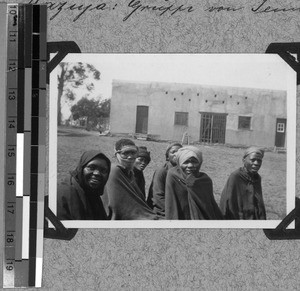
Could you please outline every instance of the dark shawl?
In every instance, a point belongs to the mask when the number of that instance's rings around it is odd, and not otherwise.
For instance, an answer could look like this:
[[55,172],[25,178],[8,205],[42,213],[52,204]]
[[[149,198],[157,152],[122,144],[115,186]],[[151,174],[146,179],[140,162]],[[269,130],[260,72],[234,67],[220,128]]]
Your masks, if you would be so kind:
[[222,192],[220,203],[220,207],[226,219],[235,219],[262,220],[266,219],[266,215],[264,203],[262,194],[261,179],[260,175],[256,174],[251,177],[244,168],[239,168],[230,175],[224,188]]
[[107,219],[106,215],[100,196],[103,192],[106,181],[105,182],[100,190],[94,191],[85,187],[83,177],[83,169],[85,165],[95,158],[98,157],[102,158],[107,161],[110,170],[110,160],[102,153],[98,151],[88,151],[83,153],[76,169],[70,173],[70,177],[68,178],[58,186],[57,195],[57,215],[59,219],[64,220],[100,220]]
[[111,173],[105,188],[104,195],[102,196],[102,200],[109,218],[113,220],[154,220],[161,219],[161,217],[155,214],[152,210],[146,203],[143,195],[136,183],[132,172],[128,172],[120,165],[112,166]]
[[180,167],[176,166],[168,171],[166,182],[165,211],[166,219],[193,220],[215,220],[223,218],[220,210],[214,198],[212,181],[207,174],[200,172],[199,177],[195,177],[192,175],[185,177]]
[[133,171],[135,179],[137,185],[141,191],[144,197],[144,201],[146,199],[145,188],[145,179],[143,173],[144,172],[139,170],[135,168],[134,167]]
[[174,168],[170,162],[167,162],[160,168],[155,171],[151,184],[149,188],[149,192],[147,200],[148,205],[152,206],[153,209],[155,213],[165,216],[165,188],[167,173],[170,168]]

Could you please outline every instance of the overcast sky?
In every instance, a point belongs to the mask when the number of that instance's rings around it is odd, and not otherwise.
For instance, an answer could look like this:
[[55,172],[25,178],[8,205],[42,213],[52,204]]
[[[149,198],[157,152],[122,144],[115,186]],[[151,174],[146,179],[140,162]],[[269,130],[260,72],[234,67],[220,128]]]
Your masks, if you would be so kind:
[[264,54],[70,54],[62,61],[69,62],[84,62],[93,64],[101,73],[101,79],[96,85],[95,95],[101,94],[103,99],[111,97],[111,84],[113,79],[135,81],[148,81],[186,83],[205,85],[214,85],[243,87],[282,90],[287,90],[287,70],[292,70],[278,55]]

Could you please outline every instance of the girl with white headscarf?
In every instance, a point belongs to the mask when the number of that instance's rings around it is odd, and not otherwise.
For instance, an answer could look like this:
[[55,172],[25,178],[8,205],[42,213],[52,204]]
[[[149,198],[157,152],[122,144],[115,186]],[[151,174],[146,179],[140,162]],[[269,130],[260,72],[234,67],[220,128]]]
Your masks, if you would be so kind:
[[166,219],[195,220],[193,219],[213,220],[222,219],[222,215],[214,198],[212,181],[207,174],[199,171],[203,160],[201,151],[197,147],[191,146],[185,146],[178,150],[177,155],[177,166],[168,171],[166,182],[166,200],[165,204],[166,212]]

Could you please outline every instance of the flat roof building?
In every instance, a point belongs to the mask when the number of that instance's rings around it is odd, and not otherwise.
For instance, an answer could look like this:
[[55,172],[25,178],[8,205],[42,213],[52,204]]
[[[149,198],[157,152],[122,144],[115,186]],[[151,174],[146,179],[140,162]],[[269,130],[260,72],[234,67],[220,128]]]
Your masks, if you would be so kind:
[[287,97],[286,91],[248,88],[173,83],[153,82],[137,82],[114,80],[112,86],[112,91],[110,121],[111,134],[143,134],[158,140],[180,141],[186,132],[190,142],[214,143],[236,145],[257,145],[267,147],[286,147]]

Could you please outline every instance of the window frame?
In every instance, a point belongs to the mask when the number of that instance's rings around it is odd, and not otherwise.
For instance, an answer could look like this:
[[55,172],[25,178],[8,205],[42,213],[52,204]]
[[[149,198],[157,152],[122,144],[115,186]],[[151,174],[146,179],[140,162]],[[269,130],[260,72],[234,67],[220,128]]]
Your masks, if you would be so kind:
[[277,130],[276,131],[280,133],[285,133],[285,123],[282,123],[278,122],[277,125]]
[[[250,116],[244,116],[240,115],[239,117],[238,115],[238,130],[251,130],[252,117]],[[245,125],[246,123],[247,127]]]
[[188,126],[188,122],[189,114],[188,112],[176,111],[174,115],[174,125],[177,126]]

